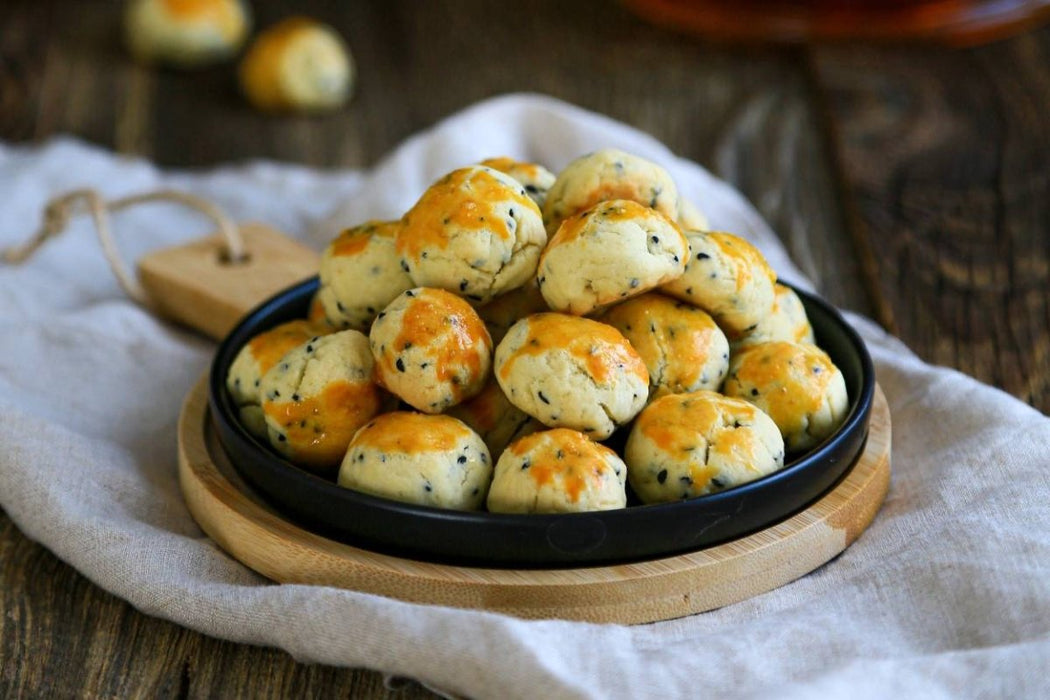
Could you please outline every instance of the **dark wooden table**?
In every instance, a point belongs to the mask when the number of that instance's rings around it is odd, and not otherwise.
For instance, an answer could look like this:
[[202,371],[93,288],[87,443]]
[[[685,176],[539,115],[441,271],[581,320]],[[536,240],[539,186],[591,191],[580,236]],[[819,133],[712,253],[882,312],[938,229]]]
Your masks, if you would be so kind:
[[[837,45],[813,48],[745,48],[713,45],[650,28],[611,2],[532,0],[494,6],[481,0],[457,2],[295,2],[295,9],[338,26],[352,45],[361,72],[356,97],[340,114],[318,118],[272,118],[252,112],[235,92],[230,65],[188,74],[145,69],[132,64],[119,47],[119,3],[78,0],[6,0],[0,4],[0,140],[31,143],[65,132],[169,166],[206,166],[231,159],[266,157],[322,166],[369,166],[408,135],[477,100],[506,91],[544,92],[640,127],[739,187],[767,217],[821,293],[838,305],[868,314],[901,337],[925,359],[963,370],[1046,411],[1050,405],[1050,126],[1050,28],[974,49]],[[143,615],[95,586],[25,536],[0,512],[0,696],[429,695],[415,684],[391,692],[376,672],[300,665],[282,652],[215,640]],[[257,19],[264,26],[290,11],[280,1],[255,1]]]

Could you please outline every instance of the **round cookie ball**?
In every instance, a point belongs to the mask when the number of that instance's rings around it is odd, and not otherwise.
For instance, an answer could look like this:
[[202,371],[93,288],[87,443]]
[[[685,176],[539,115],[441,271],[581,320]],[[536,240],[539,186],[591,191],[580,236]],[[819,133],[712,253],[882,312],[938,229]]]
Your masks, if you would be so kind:
[[484,385],[491,367],[492,345],[488,332],[476,311],[464,300],[449,292],[438,289],[417,288],[406,291],[394,299],[377,317],[370,330],[369,343],[376,362],[376,379],[384,387],[415,408],[426,413],[438,413],[477,394]]
[[683,275],[689,251],[688,242],[676,225],[659,212],[629,200],[612,200],[600,203],[563,221],[541,256],[537,276],[542,295],[552,309],[579,315],[584,315],[612,303],[641,294]]
[[747,400],[765,411],[777,425],[790,452],[798,452],[812,448],[834,433],[845,419],[848,408],[848,397],[843,375],[824,351],[814,345],[776,341],[749,346],[732,357],[729,374],[723,388],[724,394]]
[[126,42],[130,51],[136,59],[149,63],[157,62],[180,67],[193,67],[215,62],[233,55],[243,43],[250,30],[251,20],[250,13],[245,3],[239,0],[131,0],[125,7],[124,25]]
[[397,249],[407,272],[417,286],[434,287],[456,292],[477,303],[481,304],[506,291],[519,287],[534,275],[540,253],[547,240],[539,210],[520,183],[504,173],[482,166],[470,166],[449,173],[432,185],[403,217],[403,227],[397,237]]
[[366,330],[379,312],[397,296],[414,285],[400,265],[400,257],[395,248],[396,236],[401,227],[400,221],[371,221],[356,227],[346,229],[331,241],[321,256],[318,297],[323,305],[326,318],[336,327]]
[[524,436],[545,428],[545,426],[512,404],[506,396],[493,376],[478,395],[471,399],[449,409],[447,414],[462,421],[482,437],[492,456],[496,459],[510,443]]
[[478,313],[486,325],[494,344],[498,344],[512,325],[521,319],[529,315],[550,310],[541,292],[535,276],[523,286],[505,293],[479,308]]
[[774,305],[770,313],[758,321],[751,331],[733,343],[734,352],[749,345],[765,342],[780,341],[815,344],[815,340],[812,328],[804,307],[799,297],[790,287],[777,283],[775,287]]
[[555,175],[543,166],[535,163],[517,161],[507,157],[498,157],[484,160],[479,164],[507,174],[521,184],[529,197],[542,209],[548,191],[555,181]]
[[779,431],[770,417],[748,402],[707,391],[666,395],[652,402],[635,420],[623,454],[628,467],[628,480],[636,494],[645,503],[666,502],[703,495],[749,482],[776,471],[784,465],[784,443]]
[[503,452],[497,463],[487,501],[488,509],[493,512],[510,513],[556,513],[593,511],[618,509],[626,506],[625,481],[627,469],[620,457],[612,450],[589,439],[577,431],[561,428],[532,434],[516,441]]
[[339,470],[338,484],[343,487],[403,502],[456,510],[479,510],[485,501],[492,474],[491,458],[482,439],[462,422],[449,416],[420,414],[409,412],[394,412],[381,415],[365,425],[354,435]]
[[293,17],[283,20],[262,32],[257,36],[240,63],[238,75],[242,92],[256,109],[271,112],[322,112],[337,108],[348,100],[353,85],[355,70],[352,58],[346,45],[338,33],[329,26],[305,17]]
[[265,420],[262,412],[260,387],[263,376],[289,352],[303,343],[328,333],[332,330],[307,320],[293,320],[279,325],[255,336],[241,348],[231,364],[227,375],[226,386],[234,403],[238,406],[241,423],[256,437],[265,439],[267,434]]
[[710,226],[707,216],[694,204],[684,198],[680,197],[679,202],[679,209],[677,218],[677,222],[683,231],[698,230],[708,230]]
[[690,254],[683,274],[660,289],[666,293],[700,307],[712,315],[731,340],[742,336],[751,330],[761,319],[769,314],[773,307],[776,276],[761,252],[745,239],[728,233],[693,231],[686,233],[689,242]]
[[617,199],[630,200],[659,211],[672,221],[678,217],[678,193],[675,184],[667,171],[655,163],[616,149],[604,149],[583,156],[573,161],[559,174],[548,192],[543,209],[543,219],[549,234],[554,234],[563,220],[602,201]]
[[597,440],[608,438],[617,427],[632,419],[647,401],[649,378],[644,362],[627,340],[615,328],[592,320],[556,313],[539,313],[515,323],[495,350],[495,372],[498,382],[511,403],[549,427],[565,427],[578,430]]
[[381,400],[379,388],[371,381],[373,362],[366,337],[358,331],[346,330],[305,342],[288,353],[263,376],[260,388],[264,413],[271,445],[295,464],[324,475],[332,475],[341,462],[351,438],[358,429],[378,412]]
[[651,396],[707,390],[717,391],[728,372],[729,362],[729,343],[722,331],[711,317],[701,309],[656,293],[649,293],[622,303],[610,309],[599,320],[612,326],[623,334],[643,359],[649,372]]

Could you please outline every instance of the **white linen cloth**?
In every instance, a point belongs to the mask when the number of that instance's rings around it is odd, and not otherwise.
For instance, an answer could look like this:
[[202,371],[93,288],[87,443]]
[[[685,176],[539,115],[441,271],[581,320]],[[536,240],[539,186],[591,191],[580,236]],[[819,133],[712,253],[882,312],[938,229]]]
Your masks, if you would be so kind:
[[[423,606],[335,588],[272,584],[227,556],[199,530],[182,502],[176,475],[175,421],[184,396],[208,365],[214,344],[149,316],[122,295],[84,218],[21,267],[0,266],[0,504],[22,530],[102,587],[144,611],[216,637],[283,648],[302,661],[369,668],[417,679],[447,692],[477,697],[890,697],[1050,697],[1050,419],[1011,397],[952,370],[929,366],[869,322],[850,316],[869,344],[893,417],[893,478],[889,497],[869,530],[840,557],[792,584],[726,608],[677,620],[631,627],[550,621],[525,621],[483,612]],[[685,195],[705,208],[714,226],[744,234],[760,245],[782,277],[801,282],[772,231],[735,191],[641,132],[543,96],[511,95],[481,103],[412,138],[371,171],[320,173],[288,165],[248,163],[206,172],[169,172],[68,139],[55,139],[37,148],[0,145],[0,247],[19,242],[37,226],[44,201],[62,191],[92,185],[111,197],[162,187],[180,188],[214,200],[238,219],[265,221],[320,248],[338,225],[401,214],[433,179],[455,167],[497,154],[535,160],[557,170],[578,154],[611,145],[666,164]],[[175,207],[156,205],[119,215],[115,228],[129,257],[207,232],[204,221]]]

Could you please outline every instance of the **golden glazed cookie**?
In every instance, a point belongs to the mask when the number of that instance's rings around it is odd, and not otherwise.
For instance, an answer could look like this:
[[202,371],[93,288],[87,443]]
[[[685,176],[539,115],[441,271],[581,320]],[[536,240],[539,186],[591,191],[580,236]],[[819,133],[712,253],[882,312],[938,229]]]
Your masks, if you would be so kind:
[[369,342],[375,361],[376,380],[384,387],[415,408],[426,413],[438,413],[477,394],[485,384],[491,367],[492,345],[488,332],[476,311],[464,300],[442,289],[413,288],[396,297],[377,317],[370,330]]
[[320,112],[337,108],[347,101],[353,86],[355,67],[347,46],[337,32],[329,26],[305,17],[291,17],[272,26],[258,35],[240,63],[238,75],[242,91],[251,104],[262,111],[279,112],[297,111]]
[[358,331],[346,330],[305,342],[288,353],[263,376],[260,387],[262,406],[271,445],[297,465],[325,475],[332,474],[340,463],[354,433],[379,411],[381,399],[380,390],[371,380],[373,362],[366,337]]
[[642,359],[626,339],[611,326],[587,319],[556,313],[539,313],[521,320],[512,327],[496,349],[494,367],[498,382],[511,403],[549,427],[565,427],[578,430],[597,440],[608,438],[617,427],[632,419],[645,404],[648,396],[648,373]]
[[761,252],[745,239],[725,232],[690,231],[686,234],[689,243],[690,253],[684,273],[676,279],[662,286],[661,291],[700,307],[712,315],[731,340],[746,334],[764,317],[768,315],[773,307],[776,276]]
[[447,414],[460,420],[481,436],[489,450],[490,454],[497,458],[510,443],[524,436],[545,428],[545,426],[512,404],[506,397],[495,378],[492,376],[478,395],[449,409]]
[[247,5],[239,0],[132,0],[126,5],[124,21],[125,37],[129,50],[140,61],[165,63],[173,66],[190,67],[214,62],[231,56],[242,44],[250,30],[251,20]]
[[628,438],[624,453],[628,469],[628,480],[636,494],[645,503],[665,502],[694,497],[746,483],[776,471],[784,465],[784,443],[776,426],[770,417],[748,402],[707,391],[667,395],[652,402],[637,418]]
[[685,269],[689,248],[686,238],[673,222],[659,212],[629,200],[609,200],[565,219],[541,256],[537,276],[542,295],[552,309],[577,315],[585,315],[612,303],[636,296],[679,277]]
[[442,288],[462,295],[475,303],[482,304],[503,293],[521,286],[534,276],[540,253],[547,240],[538,208],[520,183],[504,173],[482,166],[470,166],[449,173],[432,185],[403,217],[404,226],[397,236],[397,246],[404,268],[417,286]]
[[619,509],[626,506],[625,481],[627,469],[620,457],[612,450],[589,439],[577,431],[561,428],[532,434],[516,441],[503,452],[497,463],[487,501],[488,509],[493,512],[516,513],[553,513],[593,511]]
[[649,372],[651,396],[661,396],[668,393],[686,393],[701,390],[717,391],[728,372],[729,362],[729,343],[724,334],[711,317],[701,309],[656,293],[648,293],[615,306],[598,319],[619,330],[643,359]]
[[320,284],[318,296],[323,305],[326,318],[335,326],[366,331],[376,315],[396,297],[414,285],[400,265],[400,257],[395,248],[396,236],[401,227],[400,221],[371,221],[361,225],[347,229],[332,240],[323,253],[320,265]]
[[521,183],[529,197],[542,209],[548,191],[555,181],[555,175],[543,166],[535,163],[517,161],[507,157],[498,157],[484,160],[479,164],[504,173]]
[[279,325],[255,336],[242,347],[231,364],[227,375],[226,386],[234,402],[238,406],[241,423],[255,436],[265,439],[267,431],[261,405],[260,385],[263,376],[289,352],[307,341],[329,333],[331,329],[307,320],[293,320]]
[[848,410],[848,397],[843,375],[825,352],[815,345],[776,341],[749,346],[732,357],[729,374],[723,388],[724,394],[747,400],[766,412],[779,428],[789,451],[798,452],[812,448],[834,433],[842,423]]
[[799,297],[790,287],[777,283],[775,287],[774,305],[770,313],[759,320],[752,330],[733,344],[734,351],[762,342],[779,341],[814,344],[815,340],[812,328],[804,307]]
[[445,415],[429,415],[407,412],[394,412],[378,416],[360,429],[353,437],[339,471],[338,482],[341,486],[377,496],[420,505],[459,510],[478,510],[484,504],[492,474],[491,458],[481,438],[462,422]]
[[672,178],[665,169],[652,162],[616,149],[604,149],[583,156],[573,161],[559,174],[548,192],[543,209],[543,219],[549,234],[554,235],[563,220],[602,201],[618,199],[630,200],[659,211],[672,222],[678,218],[678,192]]

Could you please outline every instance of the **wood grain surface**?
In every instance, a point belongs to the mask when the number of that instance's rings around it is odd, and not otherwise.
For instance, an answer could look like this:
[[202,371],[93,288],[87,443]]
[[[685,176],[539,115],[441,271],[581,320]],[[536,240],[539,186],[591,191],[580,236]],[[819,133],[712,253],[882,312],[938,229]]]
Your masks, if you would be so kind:
[[[547,93],[635,125],[734,183],[765,215],[822,294],[836,304],[869,314],[897,333],[924,358],[960,368],[1048,411],[1050,372],[1050,196],[1050,132],[1044,125],[1050,102],[1050,28],[967,51],[907,46],[836,46],[786,49],[728,47],[678,36],[646,25],[609,0],[526,0],[494,6],[481,0],[449,2],[302,0],[293,10],[329,21],[346,34],[357,60],[361,80],[351,105],[337,114],[315,118],[273,118],[252,112],[237,94],[230,65],[191,73],[141,68],[128,60],[119,42],[120,2],[92,0],[6,0],[0,3],[0,140],[33,143],[62,132],[170,166],[203,166],[232,159],[266,157],[322,166],[369,166],[406,136],[479,99],[508,91],[528,90]],[[226,696],[329,695],[382,696],[390,693],[376,672],[301,666],[284,653],[218,641],[143,615],[99,589],[25,537],[0,513],[0,696]],[[253,0],[257,21],[264,26],[291,11],[289,2]],[[399,696],[427,696],[426,690],[411,684]]]

